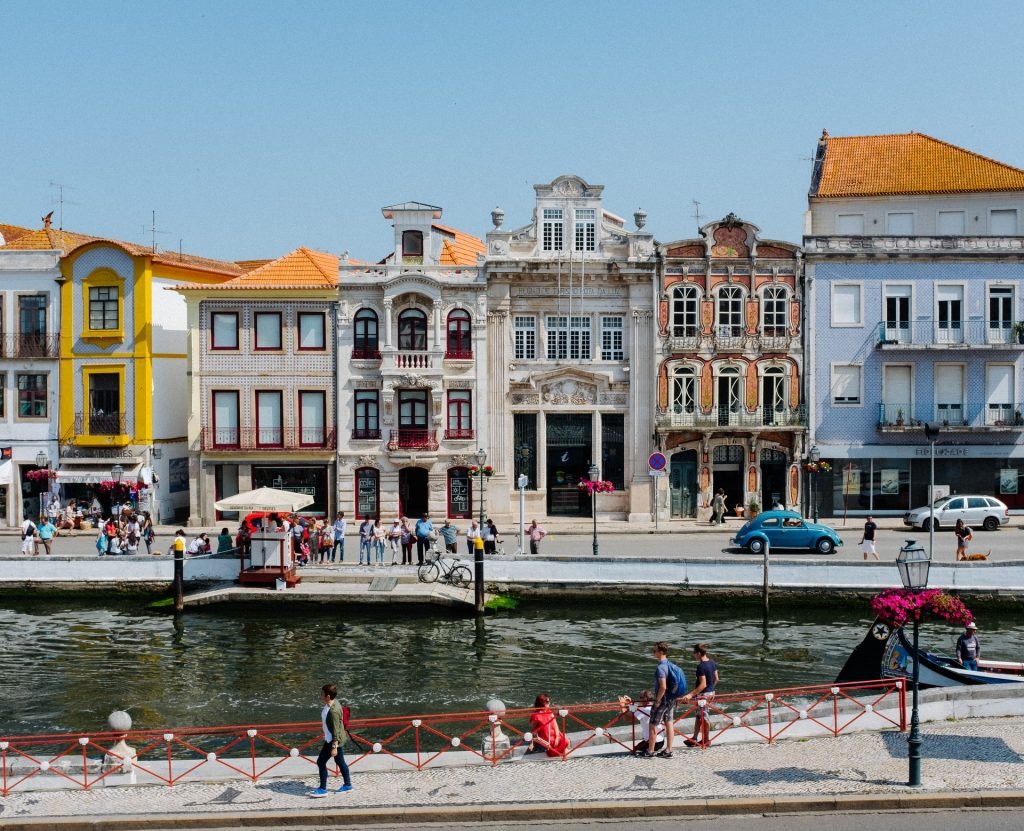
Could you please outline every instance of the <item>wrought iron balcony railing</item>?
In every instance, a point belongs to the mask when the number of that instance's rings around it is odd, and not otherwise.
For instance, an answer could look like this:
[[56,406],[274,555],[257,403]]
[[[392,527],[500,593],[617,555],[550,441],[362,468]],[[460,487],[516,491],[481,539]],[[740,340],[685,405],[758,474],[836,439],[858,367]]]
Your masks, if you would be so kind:
[[47,334],[17,333],[4,335],[0,340],[0,348],[4,357],[13,358],[58,358],[60,349],[59,334]]
[[696,407],[692,408],[681,406],[659,409],[656,420],[657,426],[662,429],[692,428],[735,427],[747,429],[773,429],[803,427],[807,427],[807,412],[805,406],[777,408],[769,407],[758,407],[751,411],[741,406],[737,407],[723,406],[714,408],[707,413]]
[[125,435],[127,431],[127,421],[125,412],[110,413],[98,411],[76,413],[74,419],[74,431],[77,436],[112,436]]
[[390,432],[389,440],[387,446],[388,450],[406,449],[437,450],[439,445],[436,435],[436,431],[424,428],[400,428]]
[[929,318],[910,321],[884,321],[878,324],[878,346],[885,349],[962,348],[976,347],[999,348],[1024,348],[1024,334],[1018,334],[1014,323],[1008,319],[998,320],[937,320]]
[[336,446],[336,430],[323,428],[216,428],[207,427],[202,429],[201,444],[203,450],[220,451],[241,450],[280,451],[303,450],[334,450]]

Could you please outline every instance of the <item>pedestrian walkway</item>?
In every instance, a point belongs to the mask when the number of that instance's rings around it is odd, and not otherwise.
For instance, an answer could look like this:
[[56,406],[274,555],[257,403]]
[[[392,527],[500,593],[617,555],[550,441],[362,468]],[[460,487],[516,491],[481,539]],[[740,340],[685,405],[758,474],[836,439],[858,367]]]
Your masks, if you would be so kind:
[[[322,816],[344,809],[349,823],[365,811],[366,820],[400,819],[404,810],[428,807],[443,822],[445,811],[497,805],[510,809],[536,808],[534,819],[588,803],[644,804],[671,801],[713,811],[715,804],[738,799],[763,800],[793,797],[826,810],[835,808],[837,795],[906,795],[907,759],[906,736],[897,732],[881,732],[799,741],[714,746],[707,750],[679,750],[672,759],[636,758],[624,754],[559,761],[524,759],[492,767],[446,768],[354,774],[355,790],[314,803],[304,795],[315,783],[315,768],[303,779],[268,780],[257,783],[190,783],[167,787],[107,787],[90,791],[16,792],[0,802],[0,825],[9,828],[52,817],[46,828],[60,829],[63,823],[101,818],[151,819],[155,827],[167,827],[181,814],[227,819],[243,812],[265,825],[274,814],[295,818],[297,813],[312,809]],[[943,722],[925,727],[923,791],[969,794],[1024,789],[1024,717]]]

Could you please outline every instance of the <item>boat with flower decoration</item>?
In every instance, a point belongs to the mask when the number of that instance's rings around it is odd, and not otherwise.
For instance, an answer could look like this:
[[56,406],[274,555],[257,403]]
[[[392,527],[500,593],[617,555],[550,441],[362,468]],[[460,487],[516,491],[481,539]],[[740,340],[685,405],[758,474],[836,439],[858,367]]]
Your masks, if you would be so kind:
[[[958,598],[937,589],[915,592],[899,589],[882,591],[870,604],[876,617],[863,640],[852,652],[837,677],[836,682],[864,681],[879,678],[912,678],[915,658],[914,647],[905,634],[902,626],[909,621],[936,620],[963,626],[974,617]],[[1024,663],[984,660],[978,660],[979,670],[965,669],[956,658],[918,648],[915,659],[919,662],[919,680],[921,688],[987,684],[1024,683]]]

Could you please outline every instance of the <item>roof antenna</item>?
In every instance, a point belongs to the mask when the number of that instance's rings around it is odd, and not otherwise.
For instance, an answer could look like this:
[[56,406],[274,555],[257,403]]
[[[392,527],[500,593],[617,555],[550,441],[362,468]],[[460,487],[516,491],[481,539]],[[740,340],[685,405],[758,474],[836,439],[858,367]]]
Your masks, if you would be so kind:
[[151,245],[152,253],[157,253],[156,234],[164,234],[168,232],[161,230],[157,228],[155,220],[155,210],[153,210],[152,215],[151,224],[148,228],[144,226],[143,231],[151,233]]
[[72,205],[79,205],[80,203],[64,199],[64,192],[65,188],[70,189],[74,189],[69,186],[51,180],[49,184],[53,188],[57,188],[58,192],[57,200],[58,208],[58,218],[59,230],[63,231],[63,208],[65,204]]
[[700,209],[701,203],[697,199],[693,199],[692,202],[694,206],[694,212],[691,216],[696,220],[697,229],[698,234],[702,226],[702,221],[705,217],[701,214]]

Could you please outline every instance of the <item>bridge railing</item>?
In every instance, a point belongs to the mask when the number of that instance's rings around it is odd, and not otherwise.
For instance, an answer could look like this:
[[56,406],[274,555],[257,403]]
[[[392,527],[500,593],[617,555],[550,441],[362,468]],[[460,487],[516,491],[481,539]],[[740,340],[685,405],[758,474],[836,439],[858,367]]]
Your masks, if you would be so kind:
[[[171,786],[185,781],[212,778],[241,778],[255,782],[270,776],[304,776],[312,773],[323,740],[320,722],[153,730],[0,736],[0,796],[7,797],[13,790],[66,788],[88,790],[99,785],[130,783]],[[683,727],[700,712],[706,713],[709,728],[698,743],[703,747],[741,737],[771,743],[785,736],[837,736],[859,726],[907,730],[906,689],[902,679],[883,680],[722,694],[712,699],[696,699],[676,709],[677,745],[682,746]],[[370,769],[399,768],[423,769],[440,764],[486,764],[495,766],[529,747],[546,752],[546,744],[531,732],[532,707],[491,711],[352,719],[345,754],[350,766]],[[631,752],[641,737],[636,705],[617,702],[555,706],[550,710],[572,743],[555,757],[565,761],[601,744]]]

